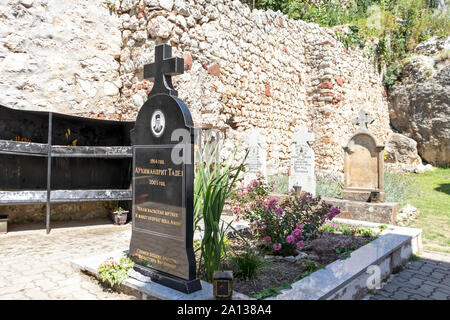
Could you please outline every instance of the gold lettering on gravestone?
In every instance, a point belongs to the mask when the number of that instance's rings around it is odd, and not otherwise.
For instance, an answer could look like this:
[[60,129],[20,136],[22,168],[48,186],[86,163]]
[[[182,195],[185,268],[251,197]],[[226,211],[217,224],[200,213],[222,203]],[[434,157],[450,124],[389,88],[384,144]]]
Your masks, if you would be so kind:
[[[135,218],[141,220],[159,223],[166,225],[170,225],[178,227],[182,225],[182,221],[178,221],[180,217],[179,213],[168,210],[164,210],[156,208],[151,208],[140,205],[137,205]],[[165,188],[168,182],[163,178],[176,177],[184,177],[184,171],[170,167],[164,168],[149,168],[136,166],[135,170],[135,174],[148,176],[148,185]],[[165,159],[158,159],[152,158],[147,161],[152,166],[158,166],[165,165]]]
[[178,263],[178,259],[171,258],[161,255],[157,254],[138,248],[137,248],[135,254],[139,255],[141,259],[145,260],[149,263],[151,264],[155,264],[167,267],[172,269],[176,269]]

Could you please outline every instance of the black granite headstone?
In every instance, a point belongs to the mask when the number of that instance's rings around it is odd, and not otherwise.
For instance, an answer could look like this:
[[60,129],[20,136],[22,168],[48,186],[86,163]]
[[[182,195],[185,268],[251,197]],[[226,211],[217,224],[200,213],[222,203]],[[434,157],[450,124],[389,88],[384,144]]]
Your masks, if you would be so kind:
[[130,255],[135,263],[135,270],[150,277],[154,281],[183,292],[190,293],[201,289],[201,283],[196,277],[196,266],[193,248],[193,155],[194,129],[191,115],[185,103],[177,98],[177,92],[173,87],[170,76],[184,73],[184,64],[183,59],[171,57],[171,46],[163,44],[155,47],[155,63],[144,66],[144,78],[154,78],[154,84],[147,101],[140,110],[134,128],[131,132],[133,147],[133,213],[132,237],[130,247]]

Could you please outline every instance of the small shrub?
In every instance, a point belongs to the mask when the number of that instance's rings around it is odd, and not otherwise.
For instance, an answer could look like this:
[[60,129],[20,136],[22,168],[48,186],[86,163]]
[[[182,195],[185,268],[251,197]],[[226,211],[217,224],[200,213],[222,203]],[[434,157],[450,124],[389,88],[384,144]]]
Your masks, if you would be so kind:
[[358,228],[357,233],[358,234],[362,236],[363,237],[368,237],[370,238],[374,236],[374,231],[370,228],[364,228],[360,227],[362,228]]
[[358,27],[354,25],[350,25],[347,33],[339,33],[338,36],[338,40],[342,43],[343,43],[346,48],[353,48],[357,46],[362,49],[365,47],[365,42],[358,32]]
[[335,246],[334,244],[334,249],[341,259],[345,259],[349,257],[352,251],[356,249],[356,247],[352,239],[348,239],[350,240],[339,241]]
[[402,203],[406,201],[412,195],[413,191],[413,180],[406,175],[393,173],[385,172],[384,179],[386,199],[387,202],[395,202]]
[[334,232],[339,232],[344,234],[345,235],[349,235],[353,236],[355,235],[359,235],[363,237],[372,238],[375,236],[375,233],[371,228],[344,224],[332,223],[326,223],[320,229],[321,231],[333,233]]
[[321,176],[317,178],[316,185],[316,194],[321,197],[336,198],[341,199],[343,196],[343,192],[344,188],[343,184],[329,176],[325,177]]
[[320,229],[320,231],[331,233],[337,232],[341,232],[341,228],[342,228],[340,224],[332,223],[325,223]]
[[412,254],[410,258],[409,257],[409,261],[413,262],[416,261],[420,260],[420,256],[416,254]]
[[379,231],[378,234],[381,234],[386,228],[387,230],[387,225],[381,225],[378,227]]
[[324,268],[324,266],[319,263],[315,261],[302,261],[300,265],[303,267],[304,271],[298,276],[294,279],[294,282],[298,281],[308,276],[318,270]]
[[292,288],[290,284],[286,282],[285,282],[279,286],[272,286],[269,288],[256,292],[252,292],[248,295],[259,300],[263,299],[280,294],[282,290],[286,289],[290,289]]
[[235,266],[235,273],[236,277],[243,279],[248,279],[255,278],[258,274],[260,269],[265,263],[264,259],[253,249],[247,248],[244,252],[238,255],[232,256],[231,260]]
[[268,196],[271,189],[267,184],[260,180],[254,180],[248,185],[240,188],[233,198],[234,205],[232,210],[239,218],[243,218],[251,222],[251,229],[254,236],[258,239],[262,239],[266,249],[274,254],[287,255],[293,254],[295,250],[304,246],[303,242],[303,238],[313,238],[319,227],[324,224],[326,220],[330,220],[340,213],[339,209],[334,207],[324,201],[319,197],[313,197],[308,192],[300,196],[296,195],[290,195],[282,202]]
[[357,234],[358,228],[357,226],[345,226],[342,231],[343,234],[346,235],[351,236],[355,236]]
[[384,76],[384,80],[383,80],[386,87],[390,89],[393,88],[402,70],[402,65],[398,63],[392,63],[386,68],[386,72]]
[[120,285],[124,280],[128,278],[127,272],[134,266],[133,262],[129,257],[125,256],[121,258],[119,263],[112,258],[110,258],[101,264],[98,269],[99,276],[102,282],[109,284],[112,288],[116,285]]
[[319,228],[327,221],[331,221],[336,216],[340,213],[340,210],[332,205],[323,200],[319,197],[312,197],[310,193],[305,193],[301,196],[295,195],[291,195],[284,201],[283,205],[285,212],[285,216],[294,217],[294,220],[298,221],[297,225],[302,225],[303,235],[304,239],[310,239],[315,238]]

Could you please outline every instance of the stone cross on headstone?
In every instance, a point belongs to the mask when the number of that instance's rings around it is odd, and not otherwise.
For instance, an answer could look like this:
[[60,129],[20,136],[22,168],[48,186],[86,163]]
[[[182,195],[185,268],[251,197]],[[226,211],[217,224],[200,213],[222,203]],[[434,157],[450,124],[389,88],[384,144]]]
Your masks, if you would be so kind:
[[305,143],[310,142],[314,141],[315,137],[314,133],[310,133],[309,134],[308,129],[306,126],[303,126],[299,127],[296,133],[293,137],[293,142],[300,144],[307,144]]
[[154,79],[154,84],[152,90],[149,95],[152,95],[158,93],[163,93],[175,96],[179,93],[174,88],[172,83],[171,76],[183,74],[184,70],[184,61],[182,58],[172,57],[172,47],[166,44],[155,46],[155,62],[144,66],[144,79]]
[[359,125],[358,131],[367,131],[368,129],[368,124],[370,124],[374,122],[374,120],[366,111],[361,109],[357,118],[353,119],[352,122],[354,124]]
[[291,190],[295,187],[301,187],[301,191],[308,192],[315,196],[316,190],[315,165],[315,156],[313,150],[308,143],[314,141],[315,137],[313,133],[309,133],[306,126],[300,126],[292,138],[291,151],[291,168],[289,178],[289,189]]

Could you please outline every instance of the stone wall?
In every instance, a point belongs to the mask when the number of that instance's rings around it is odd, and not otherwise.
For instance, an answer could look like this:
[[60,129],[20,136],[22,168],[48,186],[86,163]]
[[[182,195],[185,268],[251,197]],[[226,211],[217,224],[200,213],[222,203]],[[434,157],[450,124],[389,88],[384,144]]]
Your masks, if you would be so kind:
[[244,142],[245,132],[254,127],[262,128],[267,137],[269,173],[287,172],[289,164],[288,144],[297,125],[305,124],[317,137],[313,145],[316,155],[318,170],[343,171],[343,153],[341,145],[345,144],[356,128],[350,123],[361,108],[365,108],[376,120],[371,128],[381,143],[385,142],[390,131],[388,108],[382,83],[371,61],[365,58],[360,50],[346,50],[333,31],[316,25],[290,19],[278,12],[252,10],[238,1],[208,0],[185,1],[157,0],[140,1],[122,1],[121,14],[124,46],[122,50],[120,72],[123,85],[121,98],[124,106],[132,106],[137,112],[152,84],[142,77],[144,64],[153,61],[153,48],[156,43],[167,42],[176,47],[174,54],[186,58],[186,73],[175,78],[175,83],[182,99],[186,101],[192,112],[197,125],[225,129],[227,144],[224,150],[229,152],[237,142]]
[[119,17],[99,1],[80,0],[74,1],[42,0],[1,0],[0,5],[0,103],[6,106],[19,109],[45,110],[73,114],[92,112],[114,113],[119,106],[117,102],[121,85],[119,78],[119,58],[121,46],[121,33],[119,29]]
[[180,96],[188,104],[197,126],[218,128],[225,131],[226,143],[223,153],[225,158],[238,143],[243,143],[246,131],[257,126],[267,135],[269,174],[287,172],[289,167],[288,145],[296,126],[304,124],[317,136],[313,146],[317,160],[316,171],[343,171],[343,152],[342,147],[357,128],[350,123],[362,107],[376,120],[370,127],[381,143],[385,143],[390,132],[388,107],[382,82],[372,62],[363,56],[361,50],[346,50],[332,30],[301,21],[290,20],[279,12],[251,10],[239,1],[217,0],[122,0],[62,2],[54,0],[22,0],[22,4],[12,1],[0,5],[0,18],[3,24],[0,51],[0,103],[16,108],[49,109],[66,113],[134,120],[152,85],[151,81],[143,79],[143,65],[152,62],[154,45],[165,41],[173,46],[174,55],[185,57],[186,73],[173,79]]

